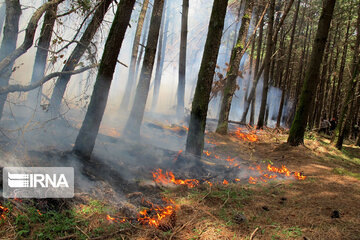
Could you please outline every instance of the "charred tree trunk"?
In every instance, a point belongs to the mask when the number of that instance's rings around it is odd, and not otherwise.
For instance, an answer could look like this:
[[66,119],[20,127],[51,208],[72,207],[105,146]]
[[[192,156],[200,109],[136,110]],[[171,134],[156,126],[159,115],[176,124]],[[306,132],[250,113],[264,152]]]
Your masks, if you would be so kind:
[[356,100],[355,96],[356,88],[358,82],[357,78],[360,70],[360,59],[359,55],[360,51],[359,46],[360,48],[360,6],[358,6],[358,16],[356,29],[357,35],[355,44],[351,70],[351,75],[349,79],[346,95],[343,102],[338,124],[334,134],[337,139],[336,143],[336,147],[341,151],[343,143],[345,136],[349,133],[350,129],[350,121],[352,116],[353,110],[354,100]]
[[77,154],[88,159],[90,157],[95,145],[95,142],[106,106],[109,92],[113,76],[117,62],[118,55],[130,20],[132,11],[136,0],[121,0],[117,7],[117,9],[105,46],[98,72],[91,99],[83,122],[78,135],[76,139],[73,151]]
[[[62,70],[63,71],[73,71],[79,62],[84,53],[89,46],[93,38],[102,22],[110,4],[114,1],[112,0],[103,0],[96,10],[92,19],[75,48],[66,62]],[[71,77],[70,75],[64,75],[59,78],[56,82],[52,94],[50,102],[50,109],[53,114],[59,114],[60,110],[61,102],[65,92],[68,83]]]
[[145,18],[146,14],[148,8],[149,0],[144,0],[138,20],[137,26],[134,39],[129,69],[127,84],[126,85],[124,94],[120,107],[121,110],[128,110],[128,108],[132,92],[133,92],[133,86],[135,85],[136,81],[136,60],[137,60],[140,41],[142,31]]
[[230,61],[230,69],[227,75],[227,79],[224,86],[223,95],[220,113],[217,127],[216,132],[220,134],[227,134],[228,128],[228,123],[232,100],[234,94],[236,90],[236,81],[239,74],[239,70],[240,62],[244,54],[244,48],[251,18],[253,7],[253,0],[247,0],[246,3],[244,17],[243,15],[241,26],[238,35],[237,43],[233,49]]
[[304,143],[304,136],[310,107],[313,102],[313,96],[319,81],[319,71],[323,56],[332,17],[336,0],[325,0],[323,8],[318,25],[317,32],[313,46],[312,51],[311,59],[307,70],[301,95],[298,109],[297,109],[294,121],[292,125],[288,139],[288,143],[293,146],[297,146]]
[[204,137],[206,122],[209,101],[216,64],[223,30],[228,0],[214,0],[210,21],[206,43],[201,64],[196,88],[192,106],[189,128],[186,145],[186,152],[193,154],[197,156],[201,156],[204,145]]
[[277,119],[276,127],[280,127],[281,120],[282,116],[283,108],[285,100],[285,93],[287,84],[289,80],[290,70],[290,66],[292,54],[292,51],[294,42],[296,27],[298,16],[300,5],[301,0],[298,0],[298,2],[296,8],[295,14],[292,25],[293,25],[289,46],[285,71],[285,78],[284,83],[282,88],[282,92],[279,109]]
[[179,79],[177,95],[177,115],[179,118],[183,118],[184,112],[184,101],[185,93],[186,71],[186,57],[187,45],[188,23],[188,16],[189,4],[189,0],[183,0],[182,12],[181,33],[180,47],[179,66]]
[[140,75],[140,79],[137,87],[133,106],[128,120],[125,127],[124,132],[127,135],[137,138],[139,138],[141,125],[143,118],[146,104],[149,92],[150,82],[154,65],[157,46],[159,36],[163,10],[164,0],[155,0],[151,19],[149,32],[148,39],[145,52],[144,60]]
[[[54,4],[45,12],[44,20],[40,34],[40,37],[38,42],[38,46],[35,58],[32,75],[31,83],[35,83],[44,77],[48,54],[48,50],[50,46],[53,30],[55,24],[57,9],[58,4]],[[28,95],[27,100],[30,106],[35,107],[40,104],[41,100],[42,86],[40,88],[29,92]]]
[[155,111],[158,101],[160,90],[162,76],[165,57],[167,41],[167,36],[168,28],[170,20],[168,17],[170,12],[169,13],[170,6],[166,7],[167,3],[165,0],[164,5],[164,9],[162,19],[162,24],[160,32],[159,42],[158,47],[157,62],[155,75],[154,84],[154,89],[152,103],[151,107],[152,111]]
[[[19,20],[21,13],[21,8],[19,0],[6,0],[5,5],[6,3],[6,13],[4,29],[3,34],[3,38],[1,43],[0,52],[0,62],[15,50],[18,36],[19,28]],[[8,85],[11,74],[12,73],[13,61],[0,72],[0,87]],[[1,119],[3,112],[4,105],[8,94],[2,94],[0,97],[0,119]]]
[[269,17],[267,37],[266,52],[265,58],[264,61],[264,73],[263,86],[262,99],[260,109],[257,126],[258,130],[264,126],[264,120],[267,102],[268,88],[269,88],[268,84],[270,75],[271,56],[273,52],[273,27],[274,23],[275,5],[275,0],[271,0],[270,2],[269,13]]

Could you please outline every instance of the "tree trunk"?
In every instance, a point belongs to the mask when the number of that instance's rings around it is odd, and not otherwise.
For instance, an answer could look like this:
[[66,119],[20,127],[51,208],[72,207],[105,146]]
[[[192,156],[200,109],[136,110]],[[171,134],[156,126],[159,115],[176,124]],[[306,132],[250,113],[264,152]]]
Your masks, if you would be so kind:
[[167,7],[167,1],[165,1],[164,4],[164,9],[162,19],[162,25],[160,31],[159,41],[157,53],[157,62],[155,76],[154,83],[154,87],[152,103],[151,107],[152,111],[155,111],[157,104],[160,91],[161,82],[162,76],[165,57],[167,41],[167,36],[168,28],[170,20],[168,16],[169,16],[170,10],[170,6]]
[[304,136],[308,117],[309,113],[309,109],[313,102],[313,97],[315,93],[319,80],[319,73],[320,67],[322,60],[330,26],[331,21],[336,0],[326,0],[324,3],[323,8],[318,25],[317,32],[313,45],[311,58],[308,69],[306,74],[302,91],[300,98],[299,106],[296,112],[294,121],[292,125],[288,139],[288,143],[293,146],[297,146],[304,143]]
[[270,3],[269,13],[268,17],[269,17],[267,37],[266,52],[265,58],[264,61],[264,69],[263,88],[262,97],[259,115],[258,119],[257,128],[259,129],[263,128],[264,124],[264,120],[266,107],[267,103],[268,88],[270,70],[271,60],[271,56],[273,52],[273,38],[272,40],[273,34],[274,17],[275,11],[275,0],[271,0]]
[[120,109],[123,110],[127,111],[128,109],[129,104],[131,96],[131,94],[133,91],[133,86],[135,85],[136,81],[136,60],[137,60],[140,41],[142,31],[145,18],[146,14],[148,8],[149,0],[144,0],[143,3],[139,17],[134,39],[129,69],[127,84],[126,85],[124,95],[123,97],[120,105]]
[[247,0],[245,6],[245,12],[242,21],[238,36],[237,42],[235,46],[232,51],[230,62],[230,68],[227,74],[227,79],[224,86],[223,95],[220,113],[217,127],[216,132],[220,134],[227,134],[228,128],[228,123],[232,100],[234,94],[236,90],[236,85],[239,70],[240,62],[244,54],[244,48],[251,18],[253,7],[253,0]]
[[[46,11],[41,31],[34,63],[31,81],[31,83],[35,83],[44,77],[47,60],[48,54],[48,50],[50,46],[53,30],[55,24],[57,9],[57,4],[53,5]],[[34,108],[41,103],[41,99],[42,87],[39,88],[39,89],[31,91],[28,94],[27,100],[30,106]]]
[[[6,13],[4,29],[3,34],[3,38],[1,43],[0,52],[0,63],[10,54],[16,49],[16,45],[18,36],[19,28],[19,20],[21,13],[21,8],[19,0],[6,0],[5,5],[6,3]],[[2,87],[8,85],[11,74],[14,61],[10,61],[12,62],[4,68],[4,70],[0,72],[0,86]],[[0,119],[1,119],[3,112],[4,105],[8,94],[2,94],[0,97]]]
[[180,47],[179,66],[179,79],[177,95],[177,115],[179,118],[183,118],[184,112],[184,101],[185,93],[186,71],[186,56],[187,46],[188,24],[188,16],[189,4],[189,0],[183,0],[182,12],[181,33]]
[[6,12],[6,4],[4,1],[1,5],[0,10],[0,39],[3,31],[3,25],[5,20]]
[[[93,37],[96,33],[101,24],[108,9],[113,0],[103,0],[96,10],[92,19],[75,48],[66,62],[62,70],[63,71],[73,71],[79,62],[84,53],[89,46]],[[60,110],[61,102],[65,93],[67,85],[70,80],[71,76],[69,75],[66,75],[59,77],[55,84],[51,97],[50,104],[50,109],[51,113],[55,115],[60,114]]]
[[228,0],[214,0],[210,21],[208,29],[208,33],[205,45],[204,51],[197,82],[195,93],[192,104],[189,128],[186,145],[186,152],[193,154],[197,156],[201,156],[204,145],[204,135],[209,101],[217,59],[219,51],[226,12]]
[[279,109],[277,119],[276,127],[280,127],[281,120],[282,116],[283,108],[284,104],[286,87],[289,80],[290,66],[292,54],[293,45],[295,36],[296,27],[298,16],[300,5],[301,0],[298,0],[298,5],[297,3],[295,14],[292,25],[293,27],[290,40],[288,53],[287,58],[286,66],[285,71],[285,78],[284,83],[282,88],[282,92]]
[[140,79],[137,87],[134,102],[129,118],[127,122],[124,130],[124,134],[132,137],[139,138],[140,134],[141,123],[142,123],[145,110],[146,103],[148,96],[150,84],[155,58],[158,40],[159,38],[160,28],[162,17],[164,2],[164,0],[155,0],[151,19],[149,32],[148,39],[145,52],[144,60],[140,75]]
[[360,48],[360,6],[358,6],[358,15],[356,29],[357,37],[356,35],[356,40],[354,48],[354,53],[352,63],[351,71],[351,75],[349,79],[346,95],[343,102],[341,112],[336,130],[335,131],[335,138],[338,138],[336,142],[336,146],[340,151],[342,148],[343,142],[347,134],[350,130],[350,120],[352,116],[353,110],[353,103],[356,98],[354,97],[356,89],[356,86],[358,82],[357,78],[360,70],[360,59],[359,55],[360,51],[359,46]]
[[117,9],[106,43],[100,64],[96,80],[90,102],[86,114],[75,143],[73,150],[76,154],[89,159],[95,145],[95,141],[97,136],[102,118],[104,113],[113,76],[117,62],[118,55],[130,20],[132,11],[136,0],[121,0],[117,7]]

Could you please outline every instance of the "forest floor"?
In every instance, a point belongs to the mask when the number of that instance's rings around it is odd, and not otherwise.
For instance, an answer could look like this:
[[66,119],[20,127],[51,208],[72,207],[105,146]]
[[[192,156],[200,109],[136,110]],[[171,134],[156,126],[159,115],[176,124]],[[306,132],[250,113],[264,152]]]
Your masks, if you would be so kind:
[[211,187],[203,184],[192,188],[181,186],[161,188],[163,197],[173,200],[177,206],[175,227],[166,232],[151,226],[143,226],[128,222],[123,223],[106,217],[109,212],[116,212],[117,208],[103,200],[87,199],[75,203],[71,209],[41,213],[34,207],[25,208],[13,201],[4,205],[9,209],[5,219],[0,221],[0,239],[22,238],[27,239],[192,239],[216,240],[221,239],[340,239],[360,239],[360,148],[347,143],[341,152],[334,148],[327,137],[313,133],[306,136],[305,146],[291,147],[286,144],[286,134],[269,129],[261,133],[257,142],[247,142],[231,136],[224,137],[211,133],[207,136],[217,143],[213,150],[218,153],[231,153],[256,164],[267,163],[278,166],[284,165],[290,170],[302,172],[307,178],[302,181],[288,178],[280,180],[276,179],[267,183],[259,182],[255,184],[241,183],[217,184]]

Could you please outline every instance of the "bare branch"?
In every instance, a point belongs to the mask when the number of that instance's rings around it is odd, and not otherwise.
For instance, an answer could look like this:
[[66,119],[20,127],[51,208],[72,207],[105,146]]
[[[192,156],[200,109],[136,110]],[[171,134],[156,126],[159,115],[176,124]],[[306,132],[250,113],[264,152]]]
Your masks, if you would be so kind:
[[29,48],[33,45],[35,33],[36,31],[38,22],[42,16],[44,12],[48,10],[51,6],[58,4],[64,1],[65,0],[53,0],[55,1],[51,1],[47,2],[35,11],[28,23],[24,40],[20,47],[19,47],[6,57],[0,62],[0,74],[13,62],[19,57],[25,53],[26,53]]
[[90,69],[98,66],[98,64],[94,64],[96,65],[92,65],[82,68],[73,71],[55,72],[50,74],[46,76],[39,81],[28,85],[22,85],[18,84],[10,85],[4,87],[0,87],[0,94],[3,94],[15,92],[25,92],[30,91],[39,87],[53,78],[58,77],[64,75],[73,75],[81,73]]

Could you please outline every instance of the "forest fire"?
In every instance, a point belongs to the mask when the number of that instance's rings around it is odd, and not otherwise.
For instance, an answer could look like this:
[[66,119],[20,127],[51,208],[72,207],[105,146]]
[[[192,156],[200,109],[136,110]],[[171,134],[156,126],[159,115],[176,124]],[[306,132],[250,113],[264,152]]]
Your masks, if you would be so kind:
[[254,133],[257,131],[253,131],[249,133],[245,133],[242,128],[238,127],[234,133],[233,131],[233,136],[235,136],[237,138],[245,141],[254,142],[258,141],[258,136]]
[[144,225],[148,225],[156,227],[159,227],[164,220],[165,218],[173,216],[175,213],[176,205],[175,207],[171,205],[168,205],[164,207],[157,206],[150,209],[145,209],[139,212],[140,216],[138,219],[139,222]]
[[113,222],[122,223],[126,222],[126,219],[124,218],[118,218],[112,217],[109,215],[107,215],[106,218],[107,220]]
[[168,171],[170,172],[166,171],[165,174],[164,174],[162,169],[158,169],[154,172],[152,172],[153,178],[156,183],[163,184],[168,184],[172,183],[176,185],[185,185],[189,187],[190,188],[192,188],[199,184],[199,181],[195,179],[187,179],[183,180],[179,179],[176,179],[173,173],[174,172]]
[[0,221],[1,219],[4,220],[6,219],[6,213],[10,212],[9,211],[9,209],[0,205]]

